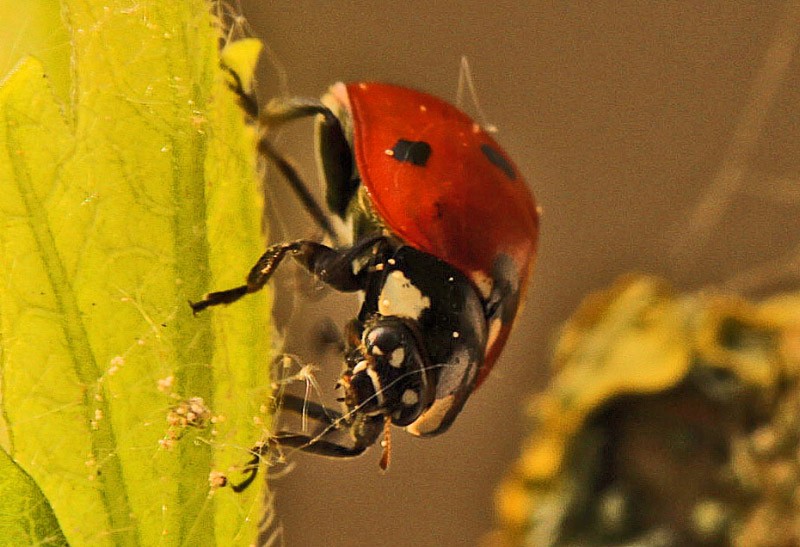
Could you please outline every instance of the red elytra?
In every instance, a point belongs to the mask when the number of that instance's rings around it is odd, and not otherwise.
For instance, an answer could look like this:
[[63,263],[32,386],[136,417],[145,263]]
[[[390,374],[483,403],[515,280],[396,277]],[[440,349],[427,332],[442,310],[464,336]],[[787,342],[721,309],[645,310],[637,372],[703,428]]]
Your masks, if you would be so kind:
[[[486,131],[460,110],[434,96],[410,89],[383,83],[346,83],[347,99],[353,120],[354,154],[363,185],[375,209],[387,227],[408,244],[447,262],[465,274],[485,298],[491,283],[493,265],[501,254],[512,258],[519,281],[519,302],[523,301],[537,246],[539,217],[534,197],[514,163]],[[393,158],[392,149],[400,138],[410,141],[422,141],[430,145],[431,154],[423,166]],[[512,327],[511,321],[502,323],[500,330],[487,347],[477,384],[483,381],[501,352]],[[490,160],[480,148],[484,145],[499,156],[503,167]]]

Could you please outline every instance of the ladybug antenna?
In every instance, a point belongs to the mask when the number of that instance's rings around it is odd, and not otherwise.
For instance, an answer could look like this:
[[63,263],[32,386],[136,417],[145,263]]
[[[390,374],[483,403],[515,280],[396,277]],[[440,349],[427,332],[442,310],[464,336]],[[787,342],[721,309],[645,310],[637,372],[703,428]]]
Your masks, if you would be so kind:
[[498,128],[493,124],[489,123],[479,101],[468,58],[466,55],[461,55],[458,84],[455,103],[458,108],[464,109],[464,97],[465,89],[468,93],[475,111],[478,122],[485,131],[493,134],[498,132]]

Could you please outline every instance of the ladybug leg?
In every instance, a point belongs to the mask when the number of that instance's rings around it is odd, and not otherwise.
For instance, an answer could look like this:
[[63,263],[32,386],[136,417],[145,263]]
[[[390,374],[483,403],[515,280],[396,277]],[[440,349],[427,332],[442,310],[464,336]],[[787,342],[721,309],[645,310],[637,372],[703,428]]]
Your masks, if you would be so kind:
[[[316,420],[326,425],[322,432],[314,436],[283,431],[278,432],[271,440],[279,446],[294,448],[307,452],[330,457],[354,457],[360,455],[370,446],[375,443],[377,439],[384,431],[384,418],[373,419],[369,418],[365,421],[358,420],[350,423],[348,416],[315,402],[306,401],[303,397],[286,394],[282,400],[283,408],[289,410],[300,413],[305,412],[307,416]],[[354,439],[353,446],[346,446],[342,444],[325,440],[324,437],[342,429],[343,425],[349,427]]]
[[336,426],[344,423],[344,418],[341,412],[327,407],[319,403],[291,394],[284,394],[281,398],[281,409],[291,411],[300,414],[304,414],[309,418],[325,424],[325,426]]
[[322,282],[342,292],[351,292],[363,290],[367,277],[364,259],[380,254],[379,248],[387,246],[385,237],[379,237],[369,238],[346,250],[338,250],[310,240],[302,240],[274,245],[268,248],[251,270],[244,285],[230,289],[207,294],[199,301],[190,303],[192,310],[196,313],[210,306],[233,303],[247,294],[261,290],[279,265],[288,254],[306,269],[317,276]]
[[283,447],[294,448],[306,452],[334,458],[346,458],[359,456],[376,440],[377,436],[371,442],[362,444],[358,443],[351,448],[340,444],[301,434],[294,434],[287,432],[280,432],[266,442],[257,444],[251,450],[254,456],[244,467],[244,472],[248,475],[241,482],[231,485],[232,490],[238,493],[244,491],[256,478],[262,457],[272,449],[279,449]]
[[276,98],[269,101],[266,106],[260,114],[259,119],[264,126],[271,128],[275,128],[288,122],[308,117],[319,115],[323,116],[328,125],[341,127],[333,112],[318,98],[294,97],[288,98]]
[[[330,110],[317,100],[311,99],[295,99],[289,108],[276,107],[280,102],[271,101],[265,112],[261,114],[255,93],[245,90],[240,76],[236,71],[223,64],[222,68],[227,71],[231,78],[228,86],[238,97],[239,105],[248,117],[259,122],[263,127],[274,128],[292,119],[320,114],[324,115],[323,133],[330,133],[332,138],[345,140],[339,122]],[[293,165],[277,151],[265,134],[259,138],[258,152],[273,163],[282,175],[289,183],[291,188],[315,222],[334,243],[338,243],[338,236],[324,211],[306,185]],[[352,171],[352,161],[348,147],[345,142],[347,157],[341,160],[349,163],[349,170]],[[328,138],[325,134],[321,138]]]
[[[353,154],[338,117],[318,99],[294,98],[290,99],[272,99],[258,119],[267,127],[275,127],[296,119],[309,116],[320,116],[317,126],[318,154],[325,181],[326,195],[326,202],[330,210],[344,220],[348,206],[357,190],[360,182],[354,175]],[[262,152],[268,154],[267,149]]]
[[239,105],[248,117],[254,120],[258,118],[259,112],[258,102],[254,91],[247,92],[244,88],[243,83],[239,74],[225,63],[221,63],[221,68],[227,72],[232,79],[227,83],[230,90],[237,95],[238,99]]
[[282,409],[289,410],[299,413],[305,413],[309,417],[327,425],[322,433],[316,436],[312,436],[284,431],[279,432],[267,441],[256,444],[250,451],[254,456],[244,467],[244,472],[247,476],[240,482],[230,486],[237,493],[246,489],[255,480],[263,456],[273,449],[279,450],[284,447],[293,448],[306,452],[329,457],[342,458],[355,457],[360,455],[377,440],[380,429],[366,427],[358,429],[363,431],[360,435],[356,433],[356,440],[353,446],[349,447],[342,444],[324,440],[324,436],[339,429],[339,424],[345,425],[345,419],[341,412],[331,409],[320,404],[291,394],[287,394],[282,397]]
[[286,447],[298,449],[304,452],[330,457],[341,458],[355,457],[360,455],[373,443],[365,444],[358,443],[351,447],[337,443],[320,439],[303,434],[295,434],[288,432],[279,432],[272,440],[281,447]]
[[261,137],[258,144],[258,152],[269,160],[280,172],[287,181],[295,194],[314,221],[332,241],[335,245],[338,241],[338,236],[329,219],[292,164],[278,152],[270,141],[265,137]]
[[[271,441],[280,446],[294,448],[307,452],[333,457],[352,457],[360,455],[376,440],[378,434],[372,435],[368,434],[362,437],[356,435],[356,443],[351,447],[322,439],[327,435],[350,425],[342,413],[315,402],[291,394],[287,394],[282,397],[282,409],[304,414],[308,417],[320,422],[325,426],[321,432],[315,435],[299,434],[287,431],[281,431],[272,437]],[[358,428],[367,430],[371,433],[371,428]]]
[[[284,407],[294,411],[301,412],[305,411],[309,417],[313,417],[328,426],[315,436],[284,431],[280,431],[269,440],[278,446],[293,448],[306,452],[329,457],[342,458],[354,457],[360,455],[370,446],[375,443],[377,439],[383,431],[384,421],[381,417],[377,420],[369,419],[365,421],[357,420],[353,423],[347,421],[347,416],[317,403],[307,403],[300,397],[288,395],[284,397]],[[329,441],[324,438],[328,435],[341,430],[342,426],[346,426],[350,428],[354,441],[352,446],[347,446],[341,443]]]

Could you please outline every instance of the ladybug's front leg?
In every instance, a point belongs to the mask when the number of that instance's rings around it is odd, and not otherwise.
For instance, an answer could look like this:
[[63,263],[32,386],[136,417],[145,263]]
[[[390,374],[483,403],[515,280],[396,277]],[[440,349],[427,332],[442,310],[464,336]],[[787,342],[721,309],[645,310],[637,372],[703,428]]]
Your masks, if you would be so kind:
[[360,455],[377,440],[378,434],[373,438],[357,444],[351,447],[302,434],[294,434],[287,432],[279,432],[265,443],[260,443],[250,450],[254,455],[253,459],[246,464],[244,471],[247,475],[241,482],[230,485],[235,492],[242,492],[253,482],[257,475],[262,458],[269,450],[274,448],[279,449],[285,447],[294,448],[306,452],[328,457],[341,458],[355,457]]
[[244,472],[248,475],[240,482],[232,485],[232,489],[236,492],[240,492],[246,489],[254,480],[258,472],[262,457],[271,449],[278,449],[286,447],[329,457],[343,458],[359,456],[375,442],[381,430],[376,427],[364,427],[365,423],[354,432],[356,437],[354,445],[350,447],[322,439],[327,435],[339,430],[341,426],[346,424],[345,417],[338,411],[294,395],[287,394],[281,400],[283,409],[303,414],[312,419],[320,422],[325,426],[321,433],[314,436],[283,431],[278,432],[266,442],[259,443],[251,449],[254,458],[245,465]]
[[310,240],[301,240],[273,245],[267,249],[249,273],[246,284],[235,288],[206,294],[200,301],[189,303],[195,313],[211,306],[233,303],[247,294],[259,291],[267,283],[277,267],[288,254],[306,269],[317,276],[322,282],[342,292],[349,292],[364,290],[366,281],[366,268],[355,268],[359,265],[363,266],[365,256],[381,254],[387,243],[385,238],[379,236],[362,241],[350,249],[338,250]]
[[[271,441],[282,447],[294,448],[307,452],[330,457],[354,457],[363,453],[369,446],[373,445],[383,430],[384,419],[380,418],[376,419],[371,418],[351,420],[350,415],[344,415],[340,412],[326,407],[318,403],[287,393],[282,399],[282,405],[283,409],[299,413],[304,413],[310,418],[321,422],[325,427],[321,432],[313,436],[285,431],[281,431],[272,437]],[[345,425],[350,427],[354,440],[353,446],[346,446],[342,444],[322,439],[328,435],[340,430]]]

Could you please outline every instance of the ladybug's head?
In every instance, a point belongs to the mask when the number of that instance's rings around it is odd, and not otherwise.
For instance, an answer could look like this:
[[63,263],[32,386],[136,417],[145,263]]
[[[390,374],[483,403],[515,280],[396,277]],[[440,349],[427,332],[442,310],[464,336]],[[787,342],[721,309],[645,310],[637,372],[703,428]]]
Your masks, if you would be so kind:
[[435,381],[428,357],[414,323],[399,317],[390,316],[377,318],[365,325],[360,342],[347,357],[347,367],[340,381],[345,390],[345,403],[351,412],[372,416],[382,416],[388,418],[396,425],[405,426],[415,421],[432,403],[435,397]]

